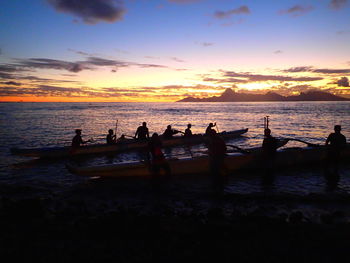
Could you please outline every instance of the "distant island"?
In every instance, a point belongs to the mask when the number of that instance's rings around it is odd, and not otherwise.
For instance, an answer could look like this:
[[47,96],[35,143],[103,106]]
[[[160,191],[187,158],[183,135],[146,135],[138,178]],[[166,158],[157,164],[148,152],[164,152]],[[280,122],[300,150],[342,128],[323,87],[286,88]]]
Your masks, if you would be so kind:
[[200,98],[188,97],[176,102],[254,102],[277,101],[350,101],[349,99],[331,94],[326,92],[318,91],[311,91],[303,93],[303,92],[298,95],[288,96],[283,96],[273,92],[268,92],[265,94],[258,94],[238,93],[234,91],[230,88],[227,88],[220,96],[216,96],[205,98]]

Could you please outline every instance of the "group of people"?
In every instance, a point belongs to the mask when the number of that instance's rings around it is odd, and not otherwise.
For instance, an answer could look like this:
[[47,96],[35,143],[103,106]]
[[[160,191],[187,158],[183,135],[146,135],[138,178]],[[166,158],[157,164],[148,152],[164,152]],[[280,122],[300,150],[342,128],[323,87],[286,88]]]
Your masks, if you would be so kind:
[[[219,136],[215,129],[216,123],[210,123],[206,129],[205,133],[208,139],[207,147],[209,156],[210,172],[212,176],[214,192],[218,192],[222,191],[226,180],[225,157],[227,152],[227,148],[223,139]],[[153,133],[150,139],[146,121],[136,129],[134,138],[138,140],[148,140],[148,150],[151,157],[151,171],[154,179],[158,180],[161,170],[164,170],[167,175],[171,175],[171,169],[162,151],[162,141],[158,133]],[[346,146],[346,138],[341,132],[341,125],[334,125],[334,133],[330,133],[325,143],[328,147],[327,158],[326,163],[328,167],[333,167],[333,173],[328,173],[332,175],[326,179],[337,181],[337,178],[333,175],[337,173],[338,163],[341,150]],[[264,132],[264,137],[262,145],[262,158],[264,170],[263,175],[263,182],[269,184],[273,181],[273,174],[274,160],[278,146],[278,140],[271,135],[271,130],[265,127]],[[81,129],[76,129],[76,134],[72,141],[72,147],[78,147],[92,140],[84,141],[81,136]],[[171,139],[173,135],[179,133],[180,131],[172,129],[171,125],[168,125],[166,129],[162,135],[162,139]],[[112,144],[116,143],[116,136],[110,128],[106,139],[108,144]],[[190,137],[193,135],[191,129],[191,124],[188,124],[185,132],[181,132],[185,137]],[[126,138],[122,136],[120,139]]]
[[[188,124],[184,132],[174,129],[169,124],[162,135],[162,139],[169,140],[167,139],[172,139],[174,134],[182,133],[185,138],[190,138],[193,134],[191,130],[192,126],[191,124]],[[141,126],[138,127],[136,131],[134,136],[128,136],[135,139],[140,140],[150,140],[149,130],[146,122],[143,122]],[[114,129],[109,129],[106,138],[106,144],[114,144],[125,139],[125,135],[123,133],[119,139],[116,135],[113,130]],[[72,147],[76,148],[93,140],[84,141],[81,136],[82,129],[76,129],[75,132],[76,134],[72,141]],[[206,129],[205,134],[210,135],[212,131],[216,131],[212,128],[216,126],[216,123],[210,123]]]

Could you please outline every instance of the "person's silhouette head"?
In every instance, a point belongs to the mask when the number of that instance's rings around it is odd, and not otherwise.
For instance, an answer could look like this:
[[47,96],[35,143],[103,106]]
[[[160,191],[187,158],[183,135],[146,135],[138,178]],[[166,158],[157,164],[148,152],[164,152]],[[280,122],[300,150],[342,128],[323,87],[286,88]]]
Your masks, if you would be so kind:
[[341,125],[336,125],[334,126],[334,130],[336,133],[340,133],[341,129]]
[[188,124],[187,127],[190,128],[191,128],[191,124]]
[[146,127],[147,123],[145,121],[144,123],[143,121],[142,126]]
[[271,134],[271,130],[268,128],[267,127],[264,131],[264,135],[266,136],[270,136]]
[[75,132],[77,135],[81,135],[81,131],[83,130],[80,129],[76,129]]
[[108,132],[111,136],[113,134],[113,130],[111,129],[109,129]]
[[169,125],[168,124],[167,129],[171,129],[171,125]]
[[159,143],[160,142],[160,138],[158,134],[159,133],[153,133],[151,137],[151,142],[155,143]]

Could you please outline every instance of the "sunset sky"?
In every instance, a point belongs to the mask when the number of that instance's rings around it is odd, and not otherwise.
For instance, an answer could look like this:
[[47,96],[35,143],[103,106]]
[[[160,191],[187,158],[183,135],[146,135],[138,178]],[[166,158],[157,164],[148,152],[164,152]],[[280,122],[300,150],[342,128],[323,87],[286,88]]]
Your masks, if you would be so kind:
[[0,7],[0,101],[175,101],[188,96],[203,97],[217,95],[229,87],[239,92],[264,93],[274,91],[282,95],[289,95],[317,89],[350,98],[350,0],[200,0],[3,0]]

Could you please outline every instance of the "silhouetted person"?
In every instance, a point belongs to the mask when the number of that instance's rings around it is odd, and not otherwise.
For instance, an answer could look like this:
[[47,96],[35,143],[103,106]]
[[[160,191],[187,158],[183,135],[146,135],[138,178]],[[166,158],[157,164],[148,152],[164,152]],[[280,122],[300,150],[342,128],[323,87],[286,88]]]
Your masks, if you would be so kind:
[[144,140],[149,138],[149,133],[146,122],[143,122],[141,127],[140,125],[137,129],[134,137],[141,140]]
[[171,125],[168,125],[166,130],[165,130],[163,134],[163,138],[167,140],[168,139],[172,139],[174,134],[176,134],[180,132],[177,130],[172,129]]
[[[335,125],[334,128],[334,133],[330,133],[325,143],[327,147],[326,174],[326,178],[328,181],[328,183],[337,183],[339,179],[338,170],[338,165],[341,151],[346,147],[346,140],[345,136],[341,133],[341,126],[339,125]],[[329,168],[333,168],[333,173]]]
[[117,142],[121,142],[126,140],[125,136],[123,133],[117,140]]
[[72,146],[73,148],[77,148],[81,146],[81,144],[84,144],[88,142],[91,142],[91,140],[83,141],[81,135],[81,131],[83,130],[79,129],[76,129],[75,131],[76,135],[73,137],[72,142]]
[[214,123],[209,123],[208,128],[207,126],[205,134],[209,136],[211,135],[211,131],[215,130],[214,131],[216,130],[213,129],[211,128],[216,126],[216,123],[212,124]]
[[115,144],[116,142],[116,136],[117,135],[113,134],[113,130],[111,129],[108,130],[108,136],[107,134],[106,140],[107,144]]
[[149,150],[151,157],[151,170],[153,186],[158,187],[159,187],[160,175],[161,170],[165,170],[166,176],[170,176],[171,175],[171,171],[170,166],[165,157],[162,151],[162,143],[157,133],[154,133],[151,138],[148,144]]
[[276,156],[277,148],[277,139],[272,136],[271,135],[271,130],[267,127],[264,131],[264,139],[262,145],[262,158],[264,170],[263,179],[263,183],[266,184],[272,184],[274,179],[273,169],[275,156]]
[[212,179],[212,184],[213,190],[215,194],[220,194],[223,192],[227,174],[226,173],[225,158],[227,149],[224,140],[217,134],[215,130],[210,131],[208,148],[209,152],[209,158],[210,172]]
[[191,129],[191,124],[188,124],[187,127],[187,129],[185,129],[184,136],[187,137],[191,137],[193,135]]

